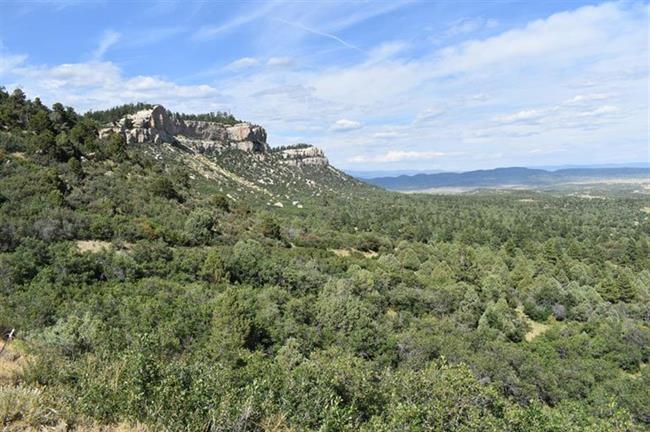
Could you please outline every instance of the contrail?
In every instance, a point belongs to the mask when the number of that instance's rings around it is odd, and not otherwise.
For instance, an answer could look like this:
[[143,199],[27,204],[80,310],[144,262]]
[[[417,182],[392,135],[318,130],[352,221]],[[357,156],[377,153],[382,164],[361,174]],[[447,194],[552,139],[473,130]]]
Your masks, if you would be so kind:
[[274,19],[283,23],[300,29],[310,33],[332,39],[338,42],[344,46],[351,49],[357,50],[361,52],[365,52],[360,48],[347,42],[336,35],[316,30],[305,26],[299,23],[290,22],[286,20],[277,18],[278,19]]

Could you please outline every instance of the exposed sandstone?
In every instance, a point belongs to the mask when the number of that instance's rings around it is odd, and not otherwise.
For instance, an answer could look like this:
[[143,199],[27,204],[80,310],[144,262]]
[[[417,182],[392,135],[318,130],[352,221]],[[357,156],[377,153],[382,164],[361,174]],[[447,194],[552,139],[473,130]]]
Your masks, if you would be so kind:
[[217,152],[225,148],[237,148],[244,151],[265,153],[269,151],[269,147],[266,141],[266,132],[262,127],[253,125],[245,122],[230,126],[214,122],[180,119],[158,104],[153,109],[143,110],[126,116],[114,124],[100,131],[100,137],[104,137],[112,133],[120,133],[125,137],[127,144],[153,143],[158,144],[165,142],[170,143],[175,143],[179,142],[201,153]]
[[327,166],[329,163],[322,150],[312,146],[305,147],[298,147],[281,150],[280,153],[283,163],[292,166],[312,165],[319,166]]

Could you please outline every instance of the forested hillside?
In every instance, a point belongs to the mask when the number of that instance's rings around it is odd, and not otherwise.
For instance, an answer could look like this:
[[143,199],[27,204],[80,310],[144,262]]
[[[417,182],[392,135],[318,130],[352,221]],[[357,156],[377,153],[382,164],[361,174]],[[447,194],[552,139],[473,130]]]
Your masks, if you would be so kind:
[[[207,156],[165,144],[128,145],[119,133],[99,138],[100,120],[131,113],[131,108],[83,116],[57,103],[51,109],[17,91],[0,93],[0,330],[6,338],[13,328],[15,336],[0,355],[0,426],[6,430],[102,430],[179,431],[646,431],[650,424],[650,200],[644,194],[595,200],[528,192],[448,196],[404,195],[381,190],[350,179],[328,165],[285,165],[277,150],[266,157],[234,149]],[[220,115],[195,116],[203,121]]]

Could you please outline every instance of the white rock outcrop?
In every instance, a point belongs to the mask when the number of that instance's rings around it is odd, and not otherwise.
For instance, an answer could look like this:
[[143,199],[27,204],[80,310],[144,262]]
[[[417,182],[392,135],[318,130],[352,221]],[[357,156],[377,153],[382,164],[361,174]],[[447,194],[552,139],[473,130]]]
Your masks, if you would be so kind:
[[115,133],[123,134],[128,144],[149,143],[159,144],[164,142],[171,143],[181,143],[201,153],[217,152],[225,148],[237,148],[244,151],[266,153],[270,150],[266,140],[267,136],[264,128],[245,122],[230,126],[221,123],[193,120],[184,120],[174,115],[158,104],[151,109],[144,110],[128,115],[106,128],[100,130],[100,138]]
[[280,151],[280,155],[284,164],[294,166],[312,165],[319,166],[327,166],[329,163],[322,150],[313,146],[303,146],[299,147],[284,149]]

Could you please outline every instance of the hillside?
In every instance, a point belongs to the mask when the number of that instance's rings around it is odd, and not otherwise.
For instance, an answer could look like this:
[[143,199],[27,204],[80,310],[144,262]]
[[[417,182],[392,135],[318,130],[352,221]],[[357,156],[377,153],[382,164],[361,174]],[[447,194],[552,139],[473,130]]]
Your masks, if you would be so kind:
[[618,179],[650,179],[650,168],[574,168],[551,171],[536,169],[514,167],[510,168],[502,168],[455,173],[419,174],[411,176],[381,177],[366,179],[368,183],[392,190],[411,191],[424,190],[432,188],[455,187],[490,188],[519,187],[540,188],[579,182],[599,182]]
[[127,146],[137,146],[146,154],[184,171],[209,180],[232,200],[247,199],[254,201],[265,201],[278,206],[299,205],[300,200],[334,193],[368,189],[365,185],[331,166],[322,151],[306,144],[286,147],[273,152],[266,142],[266,132],[262,127],[243,122],[220,123],[212,121],[184,119],[182,115],[173,114],[161,106],[156,105],[125,116],[109,125],[104,125],[99,131],[100,139],[116,134],[123,139]]
[[457,196],[410,195],[390,192],[358,182],[331,166],[321,151],[305,144],[269,150],[263,127],[223,115],[177,115],[157,105],[132,105],[82,116],[58,103],[49,108],[19,92],[0,92],[0,326],[6,348],[0,355],[0,425],[4,430],[119,431],[462,431],[643,431],[650,423],[650,367],[650,198],[636,194],[597,200],[524,191]]

